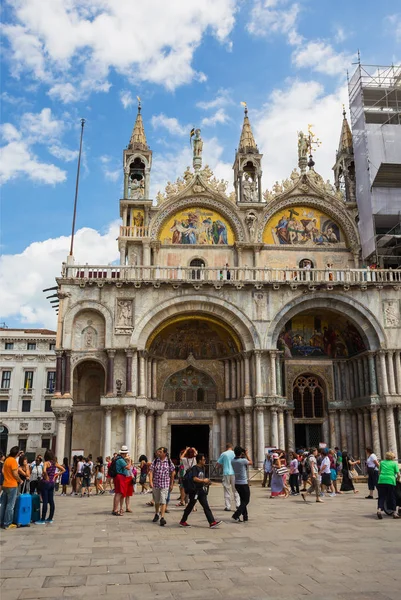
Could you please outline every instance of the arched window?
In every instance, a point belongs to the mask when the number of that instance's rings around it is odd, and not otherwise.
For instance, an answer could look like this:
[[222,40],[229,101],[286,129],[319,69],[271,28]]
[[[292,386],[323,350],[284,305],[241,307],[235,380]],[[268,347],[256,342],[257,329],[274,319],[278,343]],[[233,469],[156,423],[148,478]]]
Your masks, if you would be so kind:
[[324,391],[317,377],[312,375],[303,375],[296,378],[293,387],[294,417],[299,419],[322,418],[324,415]]
[[195,267],[197,268],[193,268],[190,275],[191,279],[199,280],[204,278],[204,273],[203,275],[202,270],[205,266],[205,261],[201,259],[193,259],[190,263],[190,267]]
[[205,398],[205,392],[203,388],[198,388],[197,393],[197,402],[203,402]]
[[182,389],[176,389],[175,392],[175,402],[182,402],[184,398],[184,393]]
[[0,423],[0,448],[1,452],[5,454],[7,453],[8,437],[8,428],[4,425]]
[[314,268],[314,264],[312,260],[308,258],[303,258],[299,263],[299,268],[308,269]]

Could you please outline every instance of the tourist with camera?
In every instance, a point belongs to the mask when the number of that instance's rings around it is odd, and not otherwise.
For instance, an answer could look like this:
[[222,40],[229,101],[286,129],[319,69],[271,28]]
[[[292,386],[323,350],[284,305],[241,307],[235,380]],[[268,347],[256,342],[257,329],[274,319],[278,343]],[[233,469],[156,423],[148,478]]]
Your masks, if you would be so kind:
[[208,489],[211,484],[211,480],[205,477],[205,472],[206,458],[204,454],[197,454],[196,459],[196,464],[189,469],[184,476],[183,481],[183,486],[189,497],[189,502],[185,509],[179,525],[184,528],[189,528],[190,526],[187,521],[188,518],[194,508],[197,501],[201,504],[211,529],[217,528],[221,523],[221,521],[216,521],[209,506],[207,497],[208,493]]
[[235,486],[240,498],[240,505],[231,517],[236,522],[242,522],[240,517],[243,516],[243,522],[248,521],[248,513],[247,509],[250,499],[250,488],[248,482],[248,466],[253,464],[252,463],[247,450],[238,446],[234,448],[234,457],[232,460],[232,465],[235,476]]

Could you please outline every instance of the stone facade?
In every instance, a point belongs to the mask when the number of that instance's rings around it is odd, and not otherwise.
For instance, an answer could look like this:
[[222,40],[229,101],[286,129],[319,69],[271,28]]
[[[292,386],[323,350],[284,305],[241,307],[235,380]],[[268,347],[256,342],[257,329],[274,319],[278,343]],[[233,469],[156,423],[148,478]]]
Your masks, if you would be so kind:
[[[60,312],[57,346],[57,377],[53,408],[57,418],[57,452],[80,450],[108,455],[126,442],[136,459],[142,453],[152,456],[155,448],[163,444],[173,448],[184,440],[178,426],[209,425],[209,438],[202,443],[211,459],[216,459],[228,440],[249,447],[256,463],[261,464],[267,446],[292,448],[322,442],[350,449],[355,455],[364,454],[365,445],[372,445],[379,456],[390,448],[399,453],[401,410],[401,341],[400,306],[401,272],[361,268],[356,204],[347,200],[300,158],[300,171],[293,169],[290,178],[261,195],[261,161],[246,113],[243,132],[234,170],[235,194],[225,195],[226,183],[217,181],[207,166],[202,169],[200,145],[194,149],[194,170],[187,169],[177,183],[168,183],[165,194],[157,194],[157,203],[148,198],[151,158],[140,114],[134,128],[135,146],[124,151],[125,196],[120,202],[121,227],[119,239],[120,265],[106,266],[75,265],[71,259],[64,264],[62,277],[58,279]],[[199,435],[195,427],[187,431]]]
[[55,352],[56,332],[42,329],[14,329],[0,328],[0,431],[1,449],[4,453],[13,446],[17,445],[28,453],[35,453],[39,448],[52,448],[55,433],[55,417],[51,407],[51,402],[55,387],[56,359]]

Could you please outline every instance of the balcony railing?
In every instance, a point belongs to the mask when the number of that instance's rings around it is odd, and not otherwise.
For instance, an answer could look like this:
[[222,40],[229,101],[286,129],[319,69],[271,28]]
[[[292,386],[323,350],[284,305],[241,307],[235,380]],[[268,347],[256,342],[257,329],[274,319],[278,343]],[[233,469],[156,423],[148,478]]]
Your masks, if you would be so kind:
[[139,238],[137,239],[148,237],[149,231],[148,226],[120,226],[120,237]]
[[3,387],[1,388],[0,389],[0,396],[9,396],[11,393],[12,389],[9,387]]
[[35,390],[32,387],[28,388],[25,387],[20,389],[20,396],[29,396],[29,397],[33,396]]
[[383,269],[320,269],[236,267],[222,268],[181,267],[137,266],[78,266],[66,266],[63,272],[63,277],[67,279],[116,281],[153,282],[182,282],[218,284],[261,284],[316,285],[380,285],[384,284],[389,285],[401,284],[401,270]]

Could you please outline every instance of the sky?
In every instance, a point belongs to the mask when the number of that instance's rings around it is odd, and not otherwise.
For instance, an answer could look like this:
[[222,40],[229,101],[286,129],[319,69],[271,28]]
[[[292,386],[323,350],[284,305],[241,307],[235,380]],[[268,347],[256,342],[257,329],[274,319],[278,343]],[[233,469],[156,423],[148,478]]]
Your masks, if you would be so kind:
[[69,250],[81,118],[86,118],[74,254],[76,263],[109,264],[118,259],[119,200],[122,193],[122,153],[129,141],[137,110],[137,95],[141,98],[147,142],[153,151],[151,182],[152,196],[183,173],[190,161],[189,130],[200,126],[204,143],[204,164],[208,163],[217,177],[233,182],[232,165],[243,119],[242,101],[247,103],[255,138],[263,157],[263,189],[270,189],[276,180],[286,179],[297,164],[297,132],[312,124],[322,144],[315,154],[316,170],[330,180],[340,133],[343,103],[348,108],[347,75],[355,70],[359,49],[362,65],[400,64],[401,30],[401,0],[335,0],[168,0],[4,0],[2,15],[1,120],[0,172],[1,194],[0,321],[11,327],[56,327],[56,318],[41,290],[53,286]]

